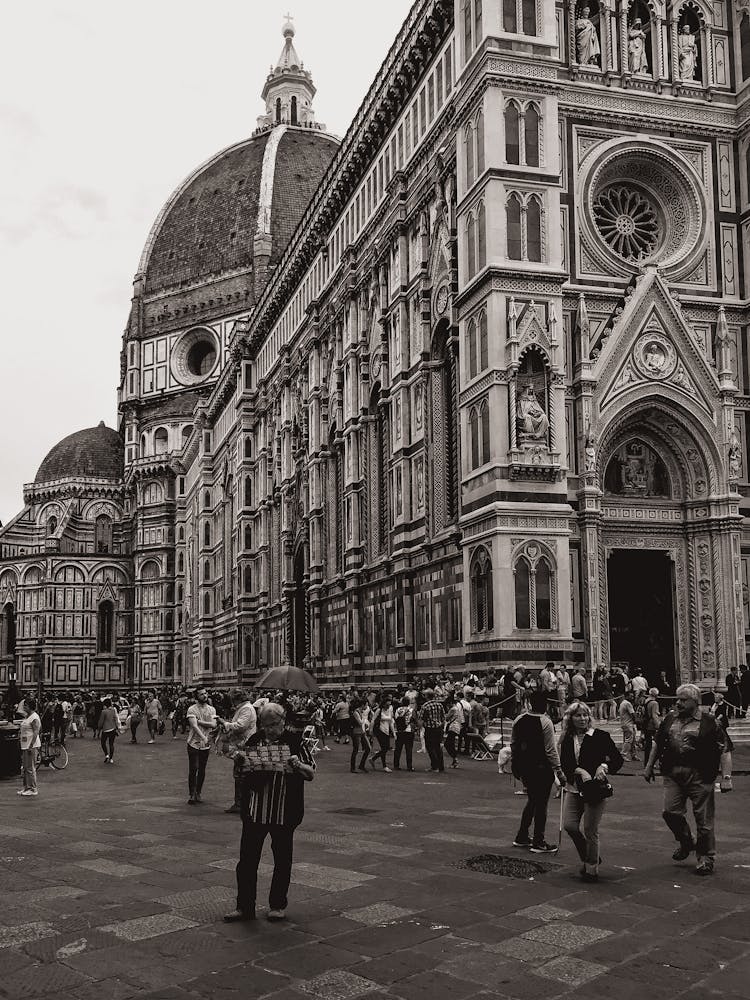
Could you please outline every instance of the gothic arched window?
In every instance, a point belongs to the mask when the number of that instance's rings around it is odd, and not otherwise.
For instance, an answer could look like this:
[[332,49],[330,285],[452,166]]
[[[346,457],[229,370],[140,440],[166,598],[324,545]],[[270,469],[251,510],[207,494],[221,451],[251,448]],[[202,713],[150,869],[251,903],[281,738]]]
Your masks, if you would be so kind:
[[102,514],[97,517],[95,523],[95,551],[98,553],[109,553],[112,548],[112,520],[106,515]]
[[52,516],[47,520],[46,527],[46,532],[48,536],[52,536],[56,532],[58,523],[56,517]]
[[486,248],[486,218],[484,202],[480,202],[477,211],[477,267],[481,270],[486,264],[487,253]]
[[280,97],[276,99],[276,106],[275,110],[276,112],[275,116],[276,124],[279,124],[281,121],[281,111],[282,107],[281,103],[281,99]]
[[537,109],[534,104],[529,104],[526,108],[524,116],[525,160],[526,166],[539,167],[539,139],[540,117]]
[[298,104],[296,96],[292,96],[291,101],[291,125],[298,125]]
[[505,134],[505,159],[508,164],[520,164],[520,115],[518,106],[513,100],[507,103],[504,114]]
[[204,673],[210,673],[210,648],[206,647],[203,654],[203,665]]
[[471,599],[471,616],[472,632],[477,633],[493,631],[494,625],[493,591],[492,580],[492,565],[491,558],[486,548],[480,547],[475,553],[472,559],[470,571]]
[[487,464],[490,460],[490,420],[489,403],[485,399],[480,406],[481,451],[481,464]]
[[211,575],[210,564],[210,560],[204,560],[204,581],[209,582]]
[[470,123],[465,130],[464,136],[465,152],[466,174],[466,189],[470,188],[476,179],[475,171],[474,140],[474,130]]
[[521,33],[528,35],[536,35],[536,0],[521,0],[521,8],[522,16]]
[[475,319],[471,319],[467,328],[468,367],[469,377],[470,379],[474,378],[478,372],[477,350],[476,327]]
[[535,577],[535,593],[536,623],[538,629],[551,629],[551,574],[549,566],[544,558],[537,563]]
[[484,117],[482,112],[480,111],[477,118],[476,127],[476,170],[477,176],[481,176],[485,168],[485,147],[484,124]]
[[504,32],[512,33],[516,33],[516,0],[503,0],[502,7],[502,24]]
[[514,260],[522,260],[521,213],[521,204],[519,196],[515,194],[511,194],[507,201],[506,214],[507,238],[507,254],[509,259]]
[[750,12],[744,11],[738,15],[740,18],[740,39],[741,55],[742,75],[743,81],[750,79]]
[[489,367],[488,346],[488,326],[487,313],[483,310],[480,314],[478,327],[479,333],[479,368],[482,372]]
[[243,547],[245,551],[252,550],[252,527],[250,523],[246,523],[244,527],[244,543]]
[[114,626],[114,606],[111,601],[105,600],[99,604],[97,612],[97,653],[102,654],[113,653]]
[[244,483],[244,506],[251,507],[253,502],[252,493],[252,478],[246,475]]
[[526,258],[532,262],[542,262],[542,215],[541,204],[537,196],[531,196],[527,204],[526,219]]
[[468,218],[466,230],[467,252],[467,276],[470,280],[475,274],[477,269],[476,242],[476,226],[473,213]]
[[244,455],[245,459],[250,459],[252,456],[252,439],[250,436],[246,436],[244,440]]
[[469,421],[468,421],[470,445],[471,466],[472,470],[478,468],[480,464],[480,441],[479,418],[478,412],[476,408],[472,408],[469,413]]
[[250,565],[246,565],[244,569],[243,578],[243,589],[246,594],[250,594],[252,591],[252,569]]
[[177,564],[177,573],[184,573],[184,555],[181,551],[178,555]]
[[429,391],[430,395],[429,416],[432,432],[433,452],[430,457],[431,476],[430,480],[434,531],[439,531],[453,522],[457,516],[459,473],[459,420],[456,413],[457,379],[455,354],[450,339],[450,327],[444,321],[439,326],[433,337],[431,349],[432,358],[435,364],[430,373]]
[[204,546],[208,548],[211,544],[211,527],[210,523],[207,519],[204,524]]
[[211,596],[209,592],[206,592],[204,595],[203,605],[204,615],[209,616],[211,613]]
[[206,490],[204,494],[203,506],[206,510],[211,508],[211,496],[210,491]]
[[165,454],[168,450],[168,431],[164,428],[158,428],[154,434],[154,454]]
[[517,562],[514,568],[515,614],[515,625],[517,629],[530,629],[531,625],[530,602],[530,582],[531,576],[529,562],[522,556]]

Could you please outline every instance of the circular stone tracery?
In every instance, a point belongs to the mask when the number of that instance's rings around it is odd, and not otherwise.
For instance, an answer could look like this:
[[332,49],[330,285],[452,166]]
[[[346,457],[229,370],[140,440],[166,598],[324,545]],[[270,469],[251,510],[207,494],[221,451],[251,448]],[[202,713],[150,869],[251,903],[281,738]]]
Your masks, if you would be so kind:
[[594,219],[599,233],[610,248],[616,253],[628,260],[641,260],[652,256],[658,246],[661,230],[657,212],[651,201],[641,191],[621,185],[615,185],[601,192],[594,204]]
[[582,162],[578,184],[584,196],[580,221],[582,238],[596,272],[626,276],[632,272],[633,265],[657,265],[662,273],[672,278],[689,276],[704,255],[708,234],[706,197],[694,167],[675,150],[647,137],[613,139],[594,149]]
[[205,327],[199,327],[189,331],[180,338],[172,354],[172,369],[174,377],[183,385],[193,385],[203,382],[215,368],[218,357],[218,342],[213,331]]

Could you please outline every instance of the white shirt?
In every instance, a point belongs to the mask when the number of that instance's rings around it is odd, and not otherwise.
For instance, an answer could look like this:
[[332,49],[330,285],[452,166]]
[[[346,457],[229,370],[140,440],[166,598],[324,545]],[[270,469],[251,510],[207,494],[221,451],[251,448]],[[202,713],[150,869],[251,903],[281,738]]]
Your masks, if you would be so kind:
[[22,751],[35,748],[42,746],[39,733],[41,728],[41,721],[37,711],[31,711],[20,723],[20,743]]

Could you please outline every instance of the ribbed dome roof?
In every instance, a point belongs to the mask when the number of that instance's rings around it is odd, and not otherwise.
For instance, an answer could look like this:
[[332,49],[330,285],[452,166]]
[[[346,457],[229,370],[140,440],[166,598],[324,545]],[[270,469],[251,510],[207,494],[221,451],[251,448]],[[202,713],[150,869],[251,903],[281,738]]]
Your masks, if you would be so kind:
[[106,427],[102,421],[98,426],[78,431],[66,437],[52,448],[43,461],[35,478],[37,484],[75,477],[118,480],[122,478],[124,462],[122,440],[116,430]]
[[[269,207],[272,239],[271,267],[279,260],[338,147],[337,140],[316,128],[286,127],[280,137],[277,129],[269,129],[223,151],[195,171],[173,194],[154,225],[141,260],[140,272],[145,274],[145,294],[151,295],[166,289],[182,288],[217,276],[253,268],[253,241],[259,229],[259,209],[263,209],[261,221],[267,220]],[[269,156],[264,158],[269,141]]]

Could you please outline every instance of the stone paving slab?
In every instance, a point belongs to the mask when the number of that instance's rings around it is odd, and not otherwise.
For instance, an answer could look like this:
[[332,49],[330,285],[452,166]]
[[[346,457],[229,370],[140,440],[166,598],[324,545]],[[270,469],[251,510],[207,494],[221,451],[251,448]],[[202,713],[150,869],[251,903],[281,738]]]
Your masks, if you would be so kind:
[[[565,840],[554,871],[527,881],[499,878],[454,867],[478,852],[522,856],[511,844],[522,802],[491,767],[472,761],[434,781],[400,771],[377,785],[376,801],[348,771],[347,747],[336,747],[321,760],[314,784],[306,787],[307,813],[295,841],[295,861],[287,924],[270,925],[262,918],[252,924],[224,925],[220,916],[234,901],[234,876],[241,823],[222,812],[232,793],[231,771],[212,759],[201,811],[185,807],[185,749],[179,739],[148,748],[120,746],[117,769],[103,769],[98,747],[90,741],[73,742],[70,767],[59,774],[40,773],[40,798],[19,802],[11,783],[0,784],[0,967],[0,996],[88,1000],[209,1000],[290,1000],[341,995],[374,1000],[550,1000],[590,993],[620,1000],[642,993],[652,1000],[746,999],[750,957],[750,869],[743,851],[750,804],[750,779],[737,778],[735,794],[717,799],[718,864],[713,880],[696,880],[689,865],[671,864],[672,839],[661,822],[661,791],[620,778],[602,825],[604,864],[598,886],[581,885],[571,845]],[[265,900],[271,868],[267,849],[259,873],[259,904]],[[17,972],[26,975],[23,994],[8,994]],[[83,823],[69,819],[78,801],[88,803]],[[345,811],[373,807],[372,819]],[[20,872],[34,883],[25,893]]]

